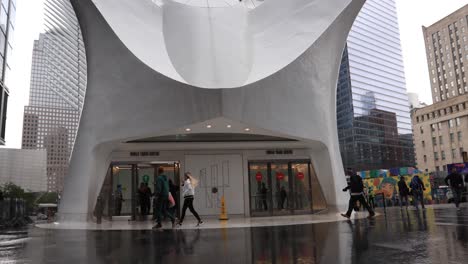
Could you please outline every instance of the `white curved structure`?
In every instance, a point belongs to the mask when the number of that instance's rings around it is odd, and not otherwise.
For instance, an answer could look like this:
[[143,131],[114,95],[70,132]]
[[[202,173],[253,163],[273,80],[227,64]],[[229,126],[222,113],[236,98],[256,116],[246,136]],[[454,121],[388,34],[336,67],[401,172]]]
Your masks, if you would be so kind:
[[[336,120],[336,85],[341,56],[346,38],[354,20],[365,0],[267,0],[254,8],[238,5],[219,7],[194,6],[168,0],[72,0],[81,25],[87,51],[88,69],[88,85],[84,107],[60,210],[61,220],[89,220],[112,157],[111,153],[125,148],[123,142],[141,138],[206,132],[203,128],[210,124],[210,133],[252,133],[292,139],[296,142],[223,144],[223,149],[266,149],[274,147],[300,148],[304,150],[312,162],[329,206],[338,206],[346,203],[346,193],[340,192],[345,183],[337,139]],[[220,152],[220,145],[215,143],[197,144],[168,143],[160,142],[151,146],[162,151],[195,149]],[[225,124],[234,124],[228,130]]]

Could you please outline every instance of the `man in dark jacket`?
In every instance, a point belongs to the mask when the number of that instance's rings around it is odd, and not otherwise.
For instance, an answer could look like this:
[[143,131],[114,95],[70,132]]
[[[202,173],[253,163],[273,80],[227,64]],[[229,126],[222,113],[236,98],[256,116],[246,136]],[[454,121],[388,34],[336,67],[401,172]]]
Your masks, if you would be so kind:
[[349,202],[348,210],[345,214],[341,214],[343,217],[350,218],[353,209],[356,202],[357,201],[367,209],[369,213],[369,218],[374,217],[375,213],[370,207],[365,199],[363,194],[364,188],[363,182],[360,176],[353,172],[350,172],[350,180],[347,187],[343,189],[344,193],[350,189],[351,195]]
[[456,168],[454,167],[453,167],[450,174],[445,178],[445,183],[451,187],[455,203],[457,210],[460,210],[459,205],[461,201],[464,187],[463,179],[461,175],[461,174],[458,173]]
[[400,198],[400,205],[401,209],[403,205],[403,200],[405,200],[405,204],[407,209],[408,209],[409,202],[408,198],[409,194],[409,189],[405,181],[405,180],[404,176],[401,176],[400,179],[399,183],[398,181],[398,186]]
[[164,170],[161,166],[158,170],[158,176],[156,180],[155,192],[156,198],[156,209],[157,211],[156,216],[156,220],[157,224],[152,229],[157,229],[162,227],[161,222],[164,214],[171,219],[173,229],[175,226],[175,219],[173,215],[168,211],[169,195],[169,185],[167,177],[164,174]]

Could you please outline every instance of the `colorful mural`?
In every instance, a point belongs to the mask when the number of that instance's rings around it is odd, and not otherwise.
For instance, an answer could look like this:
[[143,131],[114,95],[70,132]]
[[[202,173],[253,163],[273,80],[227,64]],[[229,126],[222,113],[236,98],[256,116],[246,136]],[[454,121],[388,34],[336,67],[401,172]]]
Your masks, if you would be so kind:
[[[370,195],[374,195],[374,197],[377,195],[383,194],[385,198],[392,199],[395,193],[398,193],[398,186],[397,184],[400,179],[400,175],[405,175],[405,181],[409,187],[411,180],[414,175],[418,175],[422,181],[426,189],[424,192],[424,199],[429,201],[432,200],[430,178],[429,174],[419,172],[419,171],[413,168],[397,168],[399,169],[381,170],[367,171],[357,172],[363,179],[364,184],[368,191]],[[398,171],[399,174],[395,175]]]

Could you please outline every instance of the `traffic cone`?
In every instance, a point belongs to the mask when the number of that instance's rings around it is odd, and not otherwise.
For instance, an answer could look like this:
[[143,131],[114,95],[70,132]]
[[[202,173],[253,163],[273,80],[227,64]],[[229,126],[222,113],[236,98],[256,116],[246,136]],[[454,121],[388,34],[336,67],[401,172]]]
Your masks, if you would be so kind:
[[221,213],[219,219],[220,220],[228,220],[228,218],[225,205],[225,201],[224,196],[222,196],[221,201]]

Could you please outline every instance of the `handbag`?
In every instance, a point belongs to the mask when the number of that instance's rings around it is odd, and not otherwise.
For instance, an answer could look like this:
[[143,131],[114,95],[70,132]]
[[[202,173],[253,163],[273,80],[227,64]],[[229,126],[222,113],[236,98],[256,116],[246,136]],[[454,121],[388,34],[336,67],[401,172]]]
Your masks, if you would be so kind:
[[171,193],[169,191],[168,198],[169,203],[168,207],[171,208],[175,206],[175,201]]

